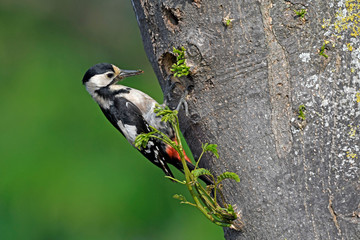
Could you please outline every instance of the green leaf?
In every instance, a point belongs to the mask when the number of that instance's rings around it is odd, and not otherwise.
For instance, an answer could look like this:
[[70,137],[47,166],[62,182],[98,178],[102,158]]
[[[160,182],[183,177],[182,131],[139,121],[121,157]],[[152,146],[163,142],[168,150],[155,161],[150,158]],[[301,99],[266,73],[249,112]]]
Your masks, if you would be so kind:
[[173,194],[173,198],[177,199],[181,201],[187,201],[185,197],[184,196],[179,194],[175,194],[174,196]]
[[239,177],[236,173],[230,172],[226,172],[222,174],[217,177],[217,183],[219,183],[225,179],[232,179],[236,181],[236,182],[240,182],[240,178]]
[[186,183],[186,181],[181,181],[177,179],[170,176],[165,176],[165,178],[167,178],[173,181],[178,183],[183,184],[185,185]]
[[173,195],[173,198],[177,199],[181,201],[180,203],[183,204],[187,204],[193,206],[197,207],[196,206],[196,205],[186,200],[186,198],[182,195],[178,194],[174,194],[176,195]]
[[145,148],[150,138],[149,134],[146,134],[142,133],[144,134],[139,134],[136,138],[134,142],[135,147],[139,149],[144,148]]
[[216,157],[217,158],[219,158],[219,155],[217,149],[217,144],[211,144],[205,143],[207,144],[203,144],[202,147],[205,152],[208,151],[212,152]]
[[230,204],[228,204],[228,206],[227,211],[231,213],[234,213],[234,210],[232,205]]
[[196,169],[192,171],[191,172],[196,179],[200,176],[202,175],[206,175],[213,176],[210,172],[210,171],[204,168],[200,168]]
[[176,120],[176,116],[177,118],[178,111],[175,110],[173,111],[168,107],[167,106],[163,108],[159,106],[156,106],[156,107],[154,110],[154,112],[158,114],[155,115],[159,116],[163,116],[162,117],[161,121],[166,122],[173,122],[173,124]]

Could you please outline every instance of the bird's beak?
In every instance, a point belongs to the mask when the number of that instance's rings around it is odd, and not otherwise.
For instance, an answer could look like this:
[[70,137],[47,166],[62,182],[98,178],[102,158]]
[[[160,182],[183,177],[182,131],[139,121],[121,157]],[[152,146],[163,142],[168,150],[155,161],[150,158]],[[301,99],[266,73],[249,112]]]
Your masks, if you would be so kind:
[[120,70],[120,72],[116,77],[116,78],[118,81],[123,79],[127,77],[138,75],[143,73],[143,71],[141,70]]

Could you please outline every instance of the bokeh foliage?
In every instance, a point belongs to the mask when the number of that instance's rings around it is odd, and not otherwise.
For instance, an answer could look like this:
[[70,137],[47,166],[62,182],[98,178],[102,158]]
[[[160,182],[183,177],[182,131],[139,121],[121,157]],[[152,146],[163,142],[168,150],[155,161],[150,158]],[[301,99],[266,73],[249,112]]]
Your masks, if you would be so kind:
[[164,178],[162,171],[154,166],[129,145],[126,141],[107,121],[81,84],[82,76],[88,68],[98,62],[111,62],[125,69],[143,69],[145,74],[125,80],[124,84],[145,91],[162,103],[161,90],[144,53],[140,35],[130,1],[53,1],[17,1],[3,0],[0,4],[0,144],[0,239],[60,239],[165,239],[223,239],[222,229],[209,222],[198,212],[188,206],[180,206],[171,196],[186,189],[182,186],[175,184]]

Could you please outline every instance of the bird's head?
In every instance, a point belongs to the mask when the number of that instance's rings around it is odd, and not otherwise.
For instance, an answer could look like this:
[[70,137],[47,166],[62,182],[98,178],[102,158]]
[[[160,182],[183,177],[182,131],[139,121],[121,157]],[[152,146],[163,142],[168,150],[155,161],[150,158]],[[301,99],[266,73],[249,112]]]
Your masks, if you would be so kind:
[[114,65],[107,63],[100,63],[93,66],[89,69],[87,71],[84,76],[82,81],[84,85],[88,88],[97,89],[115,84],[119,81],[126,77],[137,75],[143,73],[143,71],[139,70],[122,70],[117,67]]

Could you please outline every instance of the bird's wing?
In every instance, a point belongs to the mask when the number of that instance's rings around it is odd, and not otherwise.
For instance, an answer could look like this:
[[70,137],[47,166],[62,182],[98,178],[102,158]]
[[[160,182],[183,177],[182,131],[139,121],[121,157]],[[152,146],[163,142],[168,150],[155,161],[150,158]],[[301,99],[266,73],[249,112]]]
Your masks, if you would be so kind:
[[[114,101],[113,109],[101,109],[107,118],[128,140],[133,146],[136,136],[142,133],[147,133],[151,131],[151,129],[149,125],[143,117],[139,108],[134,104],[125,98],[123,97],[117,97]],[[146,147],[139,150],[142,154],[154,164],[161,168],[167,176],[173,177],[173,175],[167,164],[162,152],[159,148],[160,144],[155,143],[160,140],[154,139],[150,139]]]

